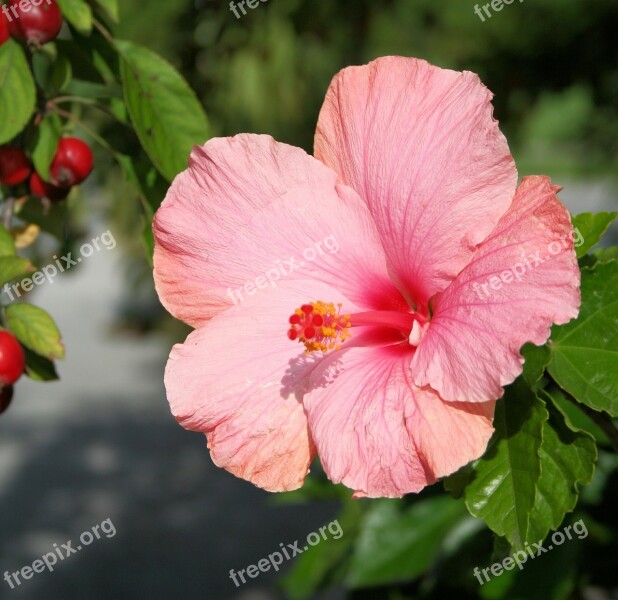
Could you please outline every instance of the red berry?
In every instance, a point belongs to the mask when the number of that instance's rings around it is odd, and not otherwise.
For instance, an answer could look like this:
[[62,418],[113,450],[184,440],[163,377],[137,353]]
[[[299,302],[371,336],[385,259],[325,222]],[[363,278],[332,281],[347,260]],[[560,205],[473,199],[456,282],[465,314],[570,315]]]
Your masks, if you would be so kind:
[[9,22],[9,29],[14,38],[34,44],[42,45],[56,38],[61,30],[63,22],[62,14],[55,0],[30,0],[26,2],[22,0],[11,0],[4,12]]
[[25,367],[25,354],[20,344],[12,334],[5,330],[0,330],[0,386],[8,385],[12,385],[20,378],[24,371]]
[[26,180],[30,174],[31,170],[30,162],[27,156],[20,149],[12,147],[4,147],[0,149],[0,183],[10,186],[14,186],[19,184]]
[[8,23],[6,16],[0,12],[0,46],[6,42],[9,39],[10,35]]
[[92,151],[88,145],[78,138],[67,137],[61,139],[50,169],[54,183],[60,187],[70,187],[80,183],[86,179],[92,171],[94,162]]
[[35,172],[30,176],[29,186],[32,195],[39,198],[46,198],[53,202],[58,202],[64,200],[68,195],[70,191],[70,188],[61,188],[45,181]]
[[13,386],[4,386],[0,388],[0,415],[7,410],[13,398],[13,392],[14,390]]

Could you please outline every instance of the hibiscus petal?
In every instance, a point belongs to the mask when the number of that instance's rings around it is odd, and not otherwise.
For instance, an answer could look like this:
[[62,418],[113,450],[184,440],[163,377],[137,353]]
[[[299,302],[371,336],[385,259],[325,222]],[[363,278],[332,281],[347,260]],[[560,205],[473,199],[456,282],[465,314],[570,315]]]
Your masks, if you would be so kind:
[[270,290],[222,313],[189,335],[185,343],[173,348],[166,370],[165,382],[172,413],[185,428],[206,433],[213,462],[234,474],[270,491],[284,491],[301,487],[315,452],[301,401],[304,380],[315,364],[303,355],[303,347],[287,339],[288,319],[295,308],[308,301],[325,298],[342,304],[351,310],[356,307],[331,288],[311,281],[282,283],[276,290]]
[[270,136],[240,135],[233,138],[217,138],[193,150],[189,169],[176,178],[155,218],[153,229],[155,235],[154,278],[161,301],[174,316],[196,327],[234,303],[242,302],[261,288],[277,286],[281,279],[312,279],[332,283],[354,301],[372,308],[398,308],[406,305],[388,277],[384,253],[368,209],[353,190],[340,184],[335,173],[300,149],[276,142]]
[[444,398],[456,401],[484,401],[500,397],[503,393],[502,386],[509,384],[522,372],[523,359],[518,350],[528,341],[541,346],[548,340],[552,323],[563,324],[576,317],[580,303],[580,274],[573,246],[573,229],[568,212],[556,196],[556,189],[547,177],[536,176],[523,179],[512,205],[492,234],[479,248],[473,259],[446,291],[435,298],[433,319],[412,360],[414,382],[419,386],[429,385]]
[[393,274],[400,288],[418,305],[424,305],[431,296],[445,288],[470,259],[476,246],[487,237],[511,203],[516,187],[517,173],[505,139],[492,116],[491,93],[473,73],[439,69],[422,60],[398,57],[383,57],[366,66],[346,68],[335,77],[328,91],[320,116],[315,139],[315,156],[339,173],[345,183],[354,188],[367,203],[378,228]]
[[305,402],[311,432],[322,464],[329,478],[354,490],[356,497],[400,497],[406,493],[417,492],[440,477],[448,475],[482,454],[493,431],[492,423],[494,403],[445,403],[431,388],[420,389],[413,384],[409,367],[410,351],[400,345],[380,348],[366,347],[341,351],[328,362],[324,361],[312,374],[312,379],[324,378],[324,372],[330,372],[333,381],[325,387],[317,387],[306,395]]

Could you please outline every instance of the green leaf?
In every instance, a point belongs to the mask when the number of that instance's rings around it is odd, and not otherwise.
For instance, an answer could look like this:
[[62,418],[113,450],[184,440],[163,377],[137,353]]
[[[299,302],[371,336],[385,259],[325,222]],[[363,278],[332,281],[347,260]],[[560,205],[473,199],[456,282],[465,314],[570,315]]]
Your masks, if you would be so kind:
[[579,246],[576,246],[576,254],[579,259],[588,253],[588,251],[598,243],[610,224],[617,218],[618,212],[601,212],[599,213],[582,213],[572,217],[572,222],[574,227],[581,235],[575,237],[575,243],[581,242]]
[[596,249],[591,255],[596,259],[597,262],[603,263],[607,262],[611,260],[618,260],[618,246],[610,246],[612,247]]
[[[94,64],[94,51],[92,47],[82,47],[74,40],[66,40],[56,39],[55,43],[58,52],[58,56],[68,60],[71,66],[72,76],[73,80],[77,80],[101,84],[106,82]],[[70,85],[72,80],[66,90],[67,94],[73,95]],[[91,38],[86,39],[91,40]]]
[[455,525],[468,517],[464,504],[446,496],[439,496],[418,502],[404,510],[400,501],[390,500],[375,501],[368,512],[361,528],[348,574],[347,583],[351,588],[374,586],[409,581],[419,576],[435,563],[443,547],[444,538]]
[[580,487],[591,482],[594,472],[594,468],[598,455],[594,439],[591,435],[574,429],[568,424],[564,414],[553,404],[551,395],[542,389],[539,395],[546,400],[550,418],[543,424],[543,441],[538,453],[541,463],[541,474],[537,484],[537,492],[534,506],[530,516],[530,536],[537,540],[544,539],[550,530],[557,530],[567,513],[574,509],[578,500]]
[[506,537],[514,549],[521,549],[526,542],[537,541],[529,535],[529,514],[534,504],[536,484],[540,476],[541,470],[538,452],[541,445],[543,426],[549,415],[543,404],[520,378],[506,389],[504,398],[497,402],[494,423],[496,429],[485,454],[476,464],[448,478],[444,486],[455,495],[462,495],[468,509],[473,516],[484,520],[490,529],[500,536]]
[[56,93],[64,91],[72,80],[72,66],[68,58],[60,54],[51,66],[48,75],[48,83],[49,89]]
[[47,87],[49,73],[54,57],[49,51],[42,51],[31,54],[31,68],[35,83],[40,88],[46,89]]
[[28,122],[35,109],[36,95],[35,84],[22,47],[15,40],[10,39],[0,46],[0,105],[1,109],[0,126],[0,144],[7,142],[21,132]]
[[61,123],[57,115],[51,114],[42,119],[38,127],[36,140],[32,154],[32,160],[36,170],[41,177],[46,181],[50,181],[50,166],[56,152],[61,135]]
[[530,386],[534,386],[540,380],[551,357],[551,354],[547,346],[539,346],[529,343],[522,348],[521,353],[525,359],[523,374],[524,379]]
[[93,22],[92,9],[84,0],[57,0],[59,6],[63,15],[69,23],[82,33],[87,34],[92,31]]
[[15,256],[16,252],[15,244],[11,235],[4,226],[5,225],[0,224],[0,257]]
[[566,417],[567,420],[575,430],[582,430],[591,434],[596,440],[598,444],[610,446],[610,440],[600,427],[585,413],[581,409],[576,402],[569,400],[562,389],[556,384],[546,390],[551,396],[553,402]]
[[588,267],[593,268],[596,264],[608,262],[612,260],[618,260],[618,246],[613,246],[606,248],[600,248],[586,255],[579,260],[580,268]]
[[149,163],[145,165],[145,161],[135,161],[129,156],[118,154],[116,158],[126,178],[137,189],[144,213],[142,220],[143,224],[142,239],[146,252],[146,256],[151,266],[154,252],[154,236],[152,228],[152,221],[155,213],[166,193],[168,184]]
[[6,310],[6,317],[8,327],[21,343],[29,349],[38,354],[51,360],[64,358],[64,349],[59,331],[55,323],[49,314],[41,308],[28,304],[19,303],[8,306]]
[[113,22],[118,23],[119,19],[119,9],[117,0],[95,0],[98,5],[103,8],[105,12]]
[[37,381],[54,381],[59,379],[54,363],[46,358],[37,354],[26,348],[25,350],[26,358],[26,375],[31,379]]
[[24,258],[16,256],[5,256],[0,258],[0,286],[1,286],[21,276],[34,272],[34,268],[30,261]]
[[65,90],[67,94],[71,95],[84,97],[90,99],[97,99],[122,98],[122,91],[118,85],[106,85],[88,82],[77,79],[73,79],[68,85]]
[[206,116],[194,93],[179,73],[166,61],[151,51],[127,41],[118,41],[116,44],[121,54],[121,72],[127,109],[143,147],[155,166],[169,182],[181,171],[187,168],[189,154],[194,145],[203,143],[209,138],[209,128]]
[[592,269],[586,268],[582,270],[582,303],[578,319],[562,326],[555,327],[549,345],[553,356],[547,370],[557,383],[577,400],[598,411],[605,411],[614,416],[618,416],[618,294],[618,262],[612,261],[605,263],[599,263]]

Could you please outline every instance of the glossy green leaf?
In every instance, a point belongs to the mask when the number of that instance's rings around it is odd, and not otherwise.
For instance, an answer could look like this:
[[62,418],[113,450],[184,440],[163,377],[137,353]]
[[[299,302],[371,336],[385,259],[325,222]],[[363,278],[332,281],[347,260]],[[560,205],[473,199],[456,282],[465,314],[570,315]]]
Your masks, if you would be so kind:
[[57,0],[64,18],[80,32],[86,34],[90,33],[92,30],[93,21],[92,10],[88,3],[83,0]]
[[596,440],[597,444],[609,445],[610,442],[607,436],[599,426],[585,413],[581,409],[577,402],[570,400],[562,389],[555,382],[547,391],[551,396],[552,400],[565,416],[574,429],[578,430],[582,430],[591,434]]
[[470,513],[474,516],[484,520],[490,529],[500,536],[505,536],[514,549],[522,548],[526,542],[534,541],[529,534],[529,514],[534,505],[535,487],[542,471],[538,454],[542,439],[543,426],[548,417],[548,413],[542,401],[528,388],[523,380],[519,379],[506,389],[504,398],[497,402],[494,424],[496,430],[483,457],[474,465],[465,469],[445,480],[445,487],[455,495],[463,497]]
[[8,327],[21,343],[29,349],[38,354],[51,360],[64,358],[64,347],[61,341],[61,335],[55,323],[49,314],[41,308],[28,304],[19,303],[8,306],[6,310],[6,318]]
[[618,212],[601,212],[597,213],[582,213],[572,217],[572,221],[573,225],[581,235],[581,239],[577,234],[574,241],[577,244],[580,239],[582,243],[576,247],[576,253],[578,258],[583,257],[598,243],[610,224],[617,218]]
[[36,97],[35,84],[22,47],[15,40],[10,39],[0,46],[0,145],[10,140],[23,130],[33,113],[35,108]]
[[567,421],[564,414],[554,405],[550,394],[541,389],[540,396],[546,400],[549,418],[543,425],[543,441],[539,451],[539,457],[541,464],[541,474],[537,484],[535,503],[530,515],[529,533],[531,538],[538,540],[544,539],[550,530],[557,530],[567,513],[574,509],[578,500],[580,488],[591,481],[594,473],[594,468],[598,455],[594,438],[589,434],[582,431],[576,431]]
[[31,155],[37,173],[46,181],[50,181],[50,169],[51,163],[56,152],[61,134],[61,124],[56,114],[51,114],[42,119],[37,129],[36,141]]
[[409,581],[417,577],[435,563],[442,550],[445,536],[459,523],[468,517],[464,503],[445,496],[440,496],[418,502],[405,509],[401,502],[393,500],[374,501],[363,522],[349,569],[347,580],[350,587],[364,587]]
[[582,301],[579,318],[565,325],[555,327],[549,345],[553,356],[547,370],[558,384],[577,400],[596,410],[605,411],[615,417],[618,413],[618,262],[611,261],[606,263],[599,263],[592,269],[586,268],[582,270]]
[[551,354],[547,346],[539,346],[529,343],[522,348],[521,353],[524,357],[525,361],[524,365],[523,376],[525,380],[530,386],[534,386],[540,380],[551,357]]
[[209,138],[209,126],[203,110],[194,93],[179,73],[166,61],[149,50],[129,42],[116,42],[122,58],[121,69],[126,105],[142,145],[152,162],[169,182],[181,171],[187,167],[189,155],[193,146],[197,144],[202,144]]
[[30,261],[24,258],[17,256],[5,256],[0,258],[0,287],[15,279],[33,272],[34,268]]

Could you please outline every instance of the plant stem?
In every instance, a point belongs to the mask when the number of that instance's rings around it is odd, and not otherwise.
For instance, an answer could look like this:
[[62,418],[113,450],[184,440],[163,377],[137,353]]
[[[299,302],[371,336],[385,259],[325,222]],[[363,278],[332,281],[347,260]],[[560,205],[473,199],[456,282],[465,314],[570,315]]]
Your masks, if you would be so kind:
[[117,156],[117,153],[104,139],[91,129],[85,125],[77,118],[69,112],[62,109],[54,105],[50,106],[54,112],[70,121],[74,123],[84,131],[115,157]]
[[127,123],[121,122],[114,113],[105,106],[101,105],[97,101],[89,99],[73,96],[61,96],[50,100],[46,103],[49,110],[55,110],[59,109],[59,105],[65,103],[78,103],[98,110],[102,112],[107,116],[112,118],[122,125],[128,127]]
[[102,35],[111,45],[115,45],[115,41],[111,33],[107,29],[98,19],[94,18],[93,21],[93,25],[99,30]]
[[84,98],[77,96],[72,96],[66,95],[68,96],[59,96],[49,100],[48,104],[56,104],[69,102],[73,102],[85,104],[90,105],[96,105],[97,103],[96,101],[88,98]]

